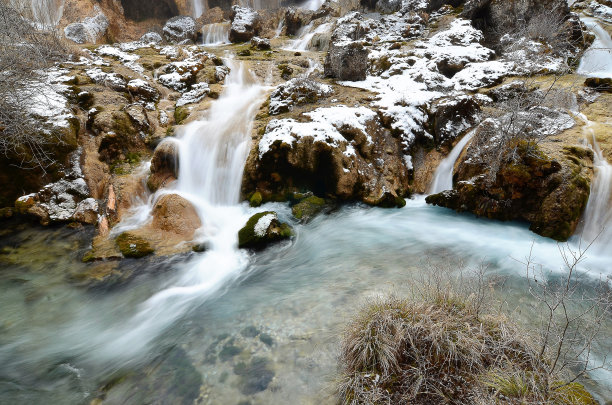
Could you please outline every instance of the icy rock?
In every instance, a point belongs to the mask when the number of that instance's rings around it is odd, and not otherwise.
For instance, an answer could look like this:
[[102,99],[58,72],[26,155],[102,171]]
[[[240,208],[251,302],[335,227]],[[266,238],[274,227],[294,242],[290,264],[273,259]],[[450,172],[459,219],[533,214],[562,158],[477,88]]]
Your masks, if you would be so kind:
[[197,33],[196,30],[196,22],[192,17],[184,16],[177,16],[168,20],[163,28],[163,34],[168,41],[178,43],[185,41],[195,41]]

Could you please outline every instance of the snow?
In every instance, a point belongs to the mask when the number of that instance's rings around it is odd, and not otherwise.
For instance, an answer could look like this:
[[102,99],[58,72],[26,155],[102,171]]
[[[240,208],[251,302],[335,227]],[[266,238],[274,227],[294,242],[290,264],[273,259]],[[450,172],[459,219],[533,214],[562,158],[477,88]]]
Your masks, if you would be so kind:
[[261,217],[255,225],[254,227],[254,231],[255,235],[261,238],[266,236],[267,231],[272,221],[276,220],[276,215],[271,213],[265,215]]
[[66,76],[67,70],[61,69],[52,69],[45,72],[39,72],[42,78],[42,82],[32,82],[27,91],[30,96],[28,102],[30,103],[28,108],[32,114],[45,120],[45,122],[55,127],[67,128],[71,125],[68,120],[75,117],[68,108],[68,101],[64,94],[70,89],[64,83],[75,78]]
[[187,104],[191,104],[196,103],[202,100],[210,91],[208,84],[204,82],[198,83],[192,86],[191,90],[183,94],[176,104],[177,107],[183,106]]
[[607,6],[599,3],[593,0],[589,5],[589,6],[594,16],[603,20],[609,23],[612,23],[612,7]]
[[273,144],[278,141],[285,144],[292,145],[296,140],[307,137],[312,137],[314,142],[323,142],[338,148],[344,148],[345,156],[355,156],[355,149],[351,142],[342,136],[339,130],[348,128],[360,130],[365,134],[370,143],[371,139],[367,134],[365,126],[367,122],[376,118],[377,114],[373,111],[365,107],[349,107],[341,105],[333,107],[320,108],[302,115],[312,118],[310,122],[299,122],[293,119],[278,119],[270,121],[266,127],[266,131],[259,144],[259,154],[260,158],[268,152]]
[[130,54],[125,52],[118,48],[110,45],[104,45],[96,49],[96,52],[101,55],[114,57],[121,61],[125,66],[134,71],[140,73],[144,73],[144,68],[135,62],[141,57],[137,55]]
[[157,78],[159,83],[165,86],[173,89],[180,92],[185,91],[187,87],[184,82],[190,77],[189,72],[182,75],[177,72],[167,74],[161,75]]
[[124,91],[127,89],[127,84],[125,80],[119,75],[115,73],[107,73],[103,71],[99,68],[94,68],[86,71],[85,73],[93,80],[97,83],[105,85],[115,90],[119,90]]
[[327,97],[333,93],[332,87],[328,85],[306,78],[293,78],[287,82],[280,85],[273,91],[270,97],[269,113],[273,115],[292,110],[295,105],[301,104],[321,98]]

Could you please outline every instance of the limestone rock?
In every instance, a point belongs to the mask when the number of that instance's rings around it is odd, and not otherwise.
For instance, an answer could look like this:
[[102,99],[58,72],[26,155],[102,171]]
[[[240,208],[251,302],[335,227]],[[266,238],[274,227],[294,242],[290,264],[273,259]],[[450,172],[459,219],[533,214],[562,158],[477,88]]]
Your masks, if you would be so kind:
[[480,106],[473,97],[464,95],[465,96],[452,97],[439,100],[435,102],[430,110],[430,114],[433,118],[432,129],[436,145],[442,145],[451,142],[461,135],[467,130],[477,124],[479,120]]
[[195,232],[201,225],[200,219],[195,209],[191,203],[182,197],[176,194],[165,194],[156,203],[153,209],[152,216],[153,216],[152,227],[159,230],[172,233],[180,236],[184,240],[188,240],[192,239]]
[[293,110],[294,106],[312,103],[316,103],[320,99],[328,97],[333,93],[332,87],[309,78],[303,78],[301,77],[292,79],[287,82],[280,85],[273,91],[270,97],[270,102],[269,111],[270,115],[276,115]]
[[246,42],[258,34],[260,27],[260,19],[258,13],[253,9],[246,7],[241,7],[236,5],[232,7],[230,34],[229,32],[229,40],[234,43],[239,42]]
[[152,192],[154,192],[175,180],[178,176],[178,169],[179,165],[178,156],[178,145],[173,140],[163,140],[157,147],[154,152],[150,167],[151,174],[147,181],[147,185]]
[[254,37],[251,40],[251,47],[260,50],[267,50],[271,49],[271,47],[270,40],[266,38]]
[[356,81],[365,80],[367,71],[368,50],[364,47],[362,43],[355,41],[356,42],[340,43],[340,44],[332,42],[327,54],[324,66],[324,72],[326,76],[335,78],[339,80],[352,81]]
[[239,248],[245,248],[260,249],[271,243],[291,237],[292,231],[288,225],[280,222],[275,212],[268,211],[253,215],[248,221],[246,225],[238,232]]
[[306,221],[310,220],[324,209],[326,203],[324,199],[316,196],[311,196],[302,200],[292,207],[292,213],[296,219]]
[[98,212],[99,208],[97,199],[92,198],[87,198],[79,203],[76,208],[74,215],[74,220],[84,223],[89,224],[96,224],[98,220]]
[[313,17],[314,12],[310,10],[306,10],[302,8],[291,7],[285,12],[284,21],[286,35],[296,35],[301,28],[309,24]]
[[129,258],[141,258],[148,255],[152,254],[154,251],[149,242],[144,239],[129,232],[124,232],[116,238],[115,242],[121,253],[124,257]]
[[195,41],[196,39],[197,33],[195,20],[191,17],[187,16],[176,16],[167,21],[163,28],[163,33],[165,37],[169,42],[182,43],[185,41]]
[[135,79],[127,82],[127,88],[132,95],[142,100],[147,101],[152,101],[154,102],[160,99],[160,94],[157,89],[147,82],[141,79]]

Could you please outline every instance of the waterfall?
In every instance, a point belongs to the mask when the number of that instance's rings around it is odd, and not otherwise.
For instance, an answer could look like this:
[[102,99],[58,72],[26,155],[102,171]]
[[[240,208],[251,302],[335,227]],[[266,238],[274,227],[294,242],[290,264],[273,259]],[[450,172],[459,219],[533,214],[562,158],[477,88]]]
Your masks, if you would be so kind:
[[429,193],[431,194],[435,194],[443,191],[452,189],[453,185],[453,176],[455,163],[466,146],[474,136],[475,131],[471,131],[461,139],[446,158],[442,160],[435,173],[434,178],[430,186]]
[[297,35],[298,38],[290,42],[288,50],[305,51],[309,49],[310,45],[312,39],[316,34],[326,32],[331,25],[327,23],[319,25],[316,29],[313,30],[313,22],[301,28]]
[[63,11],[65,0],[31,0],[31,8],[34,21],[40,24],[44,27],[54,27],[58,25],[63,13]]
[[229,43],[229,37],[230,23],[228,22],[219,23],[207,24],[202,27],[203,45],[209,45],[207,46],[225,44]]
[[612,78],[612,39],[606,30],[598,23],[596,19],[587,17],[582,17],[581,19],[593,33],[596,38],[592,45],[585,53],[580,63],[577,73],[593,77]]
[[597,142],[593,128],[593,123],[584,118],[586,123],[583,130],[588,141],[591,142],[594,154],[594,164],[595,176],[592,183],[589,199],[584,214],[584,221],[581,234],[581,238],[588,243],[595,241],[592,249],[599,253],[605,253],[605,250],[609,250],[612,243],[612,209],[611,205],[612,185],[612,167],[606,160]]
[[307,0],[305,3],[300,6],[300,8],[308,10],[316,11],[317,10],[323,5],[324,1],[325,0]]
[[193,17],[196,19],[200,17],[206,10],[207,9],[207,5],[206,0],[193,0],[192,6],[193,10]]

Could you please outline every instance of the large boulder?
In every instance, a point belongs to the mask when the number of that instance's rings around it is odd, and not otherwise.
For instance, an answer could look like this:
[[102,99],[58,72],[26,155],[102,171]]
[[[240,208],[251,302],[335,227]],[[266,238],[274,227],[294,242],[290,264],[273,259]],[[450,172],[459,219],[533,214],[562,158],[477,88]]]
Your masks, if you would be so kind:
[[196,230],[202,225],[199,217],[195,209],[191,203],[184,198],[176,194],[165,194],[156,202],[152,212],[153,220],[151,225],[155,229],[181,236],[182,240],[191,240]]
[[186,16],[178,16],[172,18],[167,21],[163,28],[163,32],[164,36],[169,42],[180,43],[191,41],[195,41],[197,38],[196,22],[192,17]]
[[66,38],[78,44],[91,43],[96,43],[106,35],[109,25],[109,21],[105,14],[97,6],[94,10],[98,13],[92,17],[86,17],[83,21],[69,24],[64,29],[64,33]]
[[315,103],[321,99],[328,97],[333,93],[332,87],[309,78],[298,77],[290,80],[280,85],[271,93],[270,100],[269,111],[270,115],[277,115],[286,112],[292,111],[295,106],[307,104],[311,103]]
[[472,96],[464,95],[440,99],[433,103],[429,111],[430,115],[430,129],[434,136],[435,143],[439,146],[451,143],[468,129],[476,125],[479,120],[480,106]]
[[302,8],[290,7],[285,13],[284,19],[284,23],[286,35],[296,35],[300,29],[310,23],[313,17],[314,12],[310,10],[306,10]]
[[271,243],[288,238],[292,236],[292,230],[288,225],[279,221],[276,212],[268,211],[253,215],[247,222],[247,224],[238,232],[239,248],[261,249]]
[[176,180],[178,176],[179,163],[178,156],[178,146],[176,142],[170,138],[161,142],[155,149],[151,162],[150,171],[151,173],[147,181],[147,185],[152,192],[154,192]]
[[347,81],[358,81],[365,80],[368,66],[368,51],[361,42],[355,41],[346,43],[332,43],[329,49],[325,60],[324,69],[325,76]]
[[260,28],[260,18],[258,14],[253,8],[243,7],[236,5],[232,7],[231,20],[231,24],[229,36],[229,40],[234,43],[239,42],[246,42],[251,40],[254,36],[258,35]]

